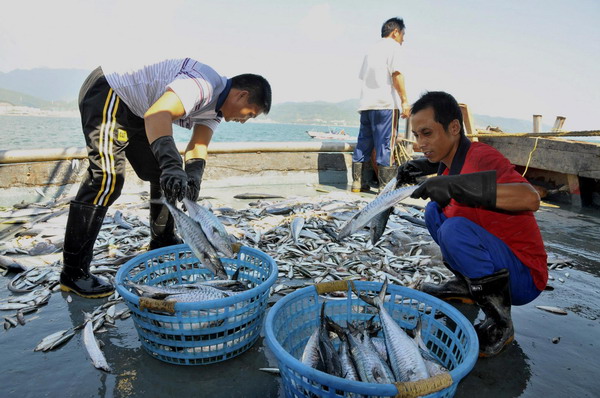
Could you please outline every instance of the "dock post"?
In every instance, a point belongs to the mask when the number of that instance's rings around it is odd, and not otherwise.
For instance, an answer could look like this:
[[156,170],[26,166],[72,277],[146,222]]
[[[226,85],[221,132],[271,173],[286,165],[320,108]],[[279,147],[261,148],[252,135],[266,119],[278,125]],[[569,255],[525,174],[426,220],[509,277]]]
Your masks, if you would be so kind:
[[555,123],[552,129],[552,132],[557,132],[561,131],[564,124],[566,118],[562,116],[557,116]]
[[[459,106],[461,110],[463,117],[463,121],[465,126],[466,134],[470,135],[476,133],[474,124],[472,116],[469,110],[468,105],[463,103],[459,103]],[[478,141],[478,137],[473,137],[471,141],[476,142]]]
[[539,133],[541,130],[542,115],[533,115],[533,133]]

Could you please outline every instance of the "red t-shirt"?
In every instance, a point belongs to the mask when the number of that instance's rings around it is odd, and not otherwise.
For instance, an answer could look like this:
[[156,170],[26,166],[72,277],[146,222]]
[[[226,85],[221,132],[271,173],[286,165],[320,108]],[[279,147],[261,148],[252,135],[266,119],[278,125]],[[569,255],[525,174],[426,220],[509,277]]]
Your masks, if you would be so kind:
[[[447,217],[464,217],[479,225],[503,241],[513,252],[530,270],[534,283],[539,290],[543,290],[548,282],[547,256],[539,228],[532,211],[528,211],[507,213],[503,212],[465,206],[452,199],[449,204],[442,210]],[[497,170],[497,183],[527,183],[527,180],[514,170],[514,166],[496,149],[486,144],[478,142],[472,142],[468,150],[460,174],[464,174],[492,170]],[[449,171],[446,169],[443,174],[447,175]]]

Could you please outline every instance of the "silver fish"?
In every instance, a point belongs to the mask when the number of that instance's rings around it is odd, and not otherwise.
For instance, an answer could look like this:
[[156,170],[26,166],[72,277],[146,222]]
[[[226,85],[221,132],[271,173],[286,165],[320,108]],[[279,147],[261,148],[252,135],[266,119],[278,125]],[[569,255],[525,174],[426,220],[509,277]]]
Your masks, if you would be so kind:
[[177,229],[182,236],[183,240],[187,243],[200,262],[217,277],[223,279],[227,279],[228,277],[224,267],[214,248],[210,243],[198,222],[193,219],[176,207],[165,200],[162,201],[166,205],[173,216]]
[[305,223],[305,219],[302,217],[298,216],[294,217],[294,218],[290,224],[290,227],[293,240],[296,245],[298,244],[298,239],[300,235],[300,233]]
[[417,186],[415,185],[392,190],[379,195],[344,224],[338,236],[338,240],[341,240],[354,233],[371,221],[374,217],[404,199],[408,197],[416,190]]
[[194,302],[214,300],[228,297],[235,294],[235,293],[222,290],[209,286],[199,285],[197,289],[192,289],[187,292],[178,294],[170,295],[164,300],[170,302]]
[[378,308],[381,322],[386,344],[390,364],[397,381],[403,382],[410,381],[415,381],[428,378],[429,376],[425,363],[421,355],[417,345],[390,315],[384,306],[384,300],[388,284],[388,280],[386,279],[378,296],[371,300],[364,296],[357,293],[365,302]]
[[83,336],[84,344],[92,362],[95,367],[110,373],[111,369],[106,360],[95,338],[93,330],[93,322],[87,321],[83,331]]
[[184,197],[183,202],[191,218],[198,222],[208,239],[215,248],[226,256],[230,258],[234,256],[234,251],[232,245],[231,239],[227,231],[216,215],[203,206]]
[[34,349],[34,351],[43,351],[45,352],[56,348],[70,339],[75,333],[73,329],[66,329],[54,333],[43,338]]
[[422,337],[421,326],[421,321],[419,318],[417,325],[414,339],[418,346],[422,357],[423,357],[428,373],[430,377],[431,377],[449,372],[429,350],[426,345]]
[[389,367],[382,359],[377,352],[366,331],[356,336],[351,333],[347,335],[352,355],[355,360],[357,371],[362,381],[372,383],[391,383],[395,382],[393,372]]
[[319,338],[319,328],[316,328],[310,336],[304,349],[300,360],[304,364],[308,366],[316,369],[318,367],[320,359],[319,352],[318,344]]
[[327,318],[325,315],[325,301],[321,308],[321,314],[319,332],[319,340],[318,344],[321,361],[324,365],[324,371],[330,374],[338,377],[342,376],[342,366],[339,355],[329,337],[329,334],[327,326]]

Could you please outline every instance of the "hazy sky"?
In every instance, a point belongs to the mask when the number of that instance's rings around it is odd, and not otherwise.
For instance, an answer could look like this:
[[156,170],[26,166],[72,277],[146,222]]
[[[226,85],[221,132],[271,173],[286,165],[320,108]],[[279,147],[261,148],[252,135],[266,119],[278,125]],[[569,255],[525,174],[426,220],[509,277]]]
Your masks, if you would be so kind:
[[544,124],[552,125],[557,115],[566,116],[565,130],[599,130],[600,122],[595,115],[600,107],[600,0],[408,1],[296,0],[292,1],[114,0],[0,0],[0,72],[38,67],[91,69],[109,60],[127,63],[171,57],[191,57],[208,64],[226,76],[249,72],[263,75],[271,82],[274,102],[323,100],[338,101],[359,97],[358,73],[365,50],[379,38],[382,22],[393,16],[403,17],[407,26],[404,45],[406,86],[411,103],[425,90],[446,90],[470,107],[472,113],[531,120],[533,114],[542,114]]

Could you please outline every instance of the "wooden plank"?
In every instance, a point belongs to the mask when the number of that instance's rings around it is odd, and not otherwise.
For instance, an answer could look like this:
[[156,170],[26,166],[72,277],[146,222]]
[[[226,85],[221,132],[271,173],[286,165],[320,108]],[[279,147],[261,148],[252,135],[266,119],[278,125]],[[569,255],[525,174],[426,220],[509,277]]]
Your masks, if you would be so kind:
[[[461,110],[463,117],[463,121],[466,132],[466,134],[475,134],[476,132],[474,121],[471,114],[467,104],[458,103]],[[477,137],[475,137],[471,139],[475,142],[479,141]]]
[[[582,142],[560,139],[547,139],[539,138],[535,152],[534,151],[528,167],[585,177],[600,179],[600,144]],[[481,141],[495,147],[515,165],[526,166],[528,162],[529,156],[535,145],[536,138],[510,137],[481,137]]]

